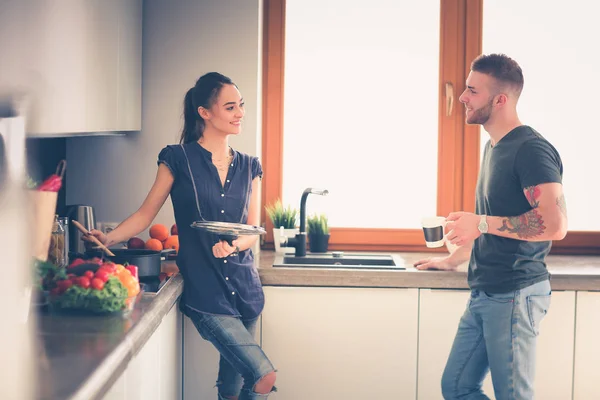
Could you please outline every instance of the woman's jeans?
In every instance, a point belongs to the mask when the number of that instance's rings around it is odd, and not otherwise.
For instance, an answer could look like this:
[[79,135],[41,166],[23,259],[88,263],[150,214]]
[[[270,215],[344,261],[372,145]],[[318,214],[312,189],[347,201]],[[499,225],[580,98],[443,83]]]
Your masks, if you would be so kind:
[[442,378],[442,391],[444,399],[489,399],[482,391],[482,383],[488,371],[491,372],[496,400],[529,400],[534,398],[534,383],[537,339],[540,323],[550,307],[551,290],[549,281],[546,280],[513,292],[498,294],[492,294],[477,290],[473,290],[466,310],[460,321],[458,329]]
[[267,399],[268,394],[255,393],[253,389],[256,383],[269,373],[275,371],[273,366],[254,338],[257,319],[243,321],[239,318],[227,316],[205,314],[189,310],[188,314],[202,337],[212,343],[220,353],[219,373],[217,383],[219,400],[239,395],[239,400]]

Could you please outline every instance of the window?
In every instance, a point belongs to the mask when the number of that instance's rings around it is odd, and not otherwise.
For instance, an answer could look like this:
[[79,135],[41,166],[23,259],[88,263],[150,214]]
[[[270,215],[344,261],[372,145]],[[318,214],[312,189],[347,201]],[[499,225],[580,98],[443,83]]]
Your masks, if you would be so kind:
[[[600,91],[600,52],[597,41],[600,36],[600,28],[597,24],[597,16],[590,10],[585,12],[589,2],[582,0],[573,0],[567,8],[559,3],[548,3],[541,7],[537,4],[515,0],[486,3],[483,16],[483,52],[503,52],[515,58],[523,68],[525,84],[519,103],[519,112],[522,122],[531,126],[547,138],[559,150],[564,166],[563,186],[568,208],[570,230],[592,231],[600,229],[600,214],[589,211],[597,209],[598,195],[598,184],[593,171],[600,171],[595,159],[600,143],[600,130],[598,126],[596,113],[600,108],[600,101],[597,96]],[[511,25],[528,29],[503,29],[506,20],[511,20]],[[518,6],[520,13],[513,13]],[[532,44],[537,49],[531,52]]]
[[[465,125],[463,107],[458,101],[472,60],[481,52],[483,9],[481,0],[429,0],[407,4],[387,0],[375,0],[362,4],[337,0],[265,0],[263,103],[263,205],[282,197],[284,203],[298,207],[302,191],[307,187],[327,188],[331,193],[328,197],[309,196],[307,212],[327,212],[332,230],[329,249],[410,251],[425,250],[419,219],[427,215],[444,215],[457,210],[474,211],[474,194],[480,156],[479,127]],[[554,244],[554,249],[578,251],[598,250],[599,237],[594,233],[570,232],[566,240]],[[566,193],[569,209],[573,202]]]

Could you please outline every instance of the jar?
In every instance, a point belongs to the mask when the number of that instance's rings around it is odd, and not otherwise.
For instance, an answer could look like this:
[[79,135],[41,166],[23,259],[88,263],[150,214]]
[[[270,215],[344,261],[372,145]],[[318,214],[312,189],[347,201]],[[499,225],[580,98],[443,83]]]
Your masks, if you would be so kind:
[[68,254],[66,232],[65,220],[57,215],[55,215],[48,253],[48,261],[59,267],[63,267],[67,265],[67,258]]

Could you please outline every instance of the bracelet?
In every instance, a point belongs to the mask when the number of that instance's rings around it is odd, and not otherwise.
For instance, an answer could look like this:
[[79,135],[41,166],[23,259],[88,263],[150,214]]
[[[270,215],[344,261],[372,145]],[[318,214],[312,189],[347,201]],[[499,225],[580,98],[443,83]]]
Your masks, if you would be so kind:
[[235,251],[229,254],[231,255],[228,256],[235,256],[239,255],[240,250],[239,246],[236,246],[235,249]]

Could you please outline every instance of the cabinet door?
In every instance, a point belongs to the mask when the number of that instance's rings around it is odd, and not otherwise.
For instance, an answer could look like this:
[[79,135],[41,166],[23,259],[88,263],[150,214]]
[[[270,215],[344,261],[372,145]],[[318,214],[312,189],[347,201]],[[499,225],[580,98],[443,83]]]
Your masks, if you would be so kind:
[[136,131],[141,130],[142,61],[142,0],[120,0],[119,11],[118,64],[117,94],[116,103],[116,131]]
[[267,355],[278,370],[276,384],[280,390],[272,397],[283,400],[374,399],[414,399],[416,394],[416,349],[418,314],[418,289],[323,288],[303,287],[265,287],[266,305],[263,314],[262,334],[263,348]]
[[600,369],[597,362],[600,358],[600,346],[598,346],[598,341],[600,337],[600,292],[577,292],[577,309],[576,313],[577,323],[575,350],[574,385],[574,400],[581,400],[596,399],[600,398]]
[[125,130],[139,130],[141,126],[141,28],[142,0],[68,0],[54,1],[20,0],[5,2],[0,13],[0,41],[3,45],[0,60],[0,95],[5,91],[26,95],[27,134],[32,136]]
[[[442,399],[440,383],[444,367],[461,317],[467,305],[470,291],[420,289],[419,351],[418,398],[424,400]],[[553,292],[551,307],[541,326],[538,342],[536,367],[537,369],[535,386],[536,398],[562,400],[571,398],[573,362],[575,297],[573,292]],[[483,390],[490,398],[495,399],[489,373],[484,382]]]
[[156,330],[140,350],[129,363],[125,371],[104,396],[102,400],[178,400],[182,398],[182,345],[181,314],[175,304]]
[[117,94],[119,54],[118,50],[119,36],[125,34],[119,32],[120,5],[118,0],[85,0],[89,8],[86,18],[85,36],[87,45],[85,54],[86,72],[85,80],[81,82],[86,88],[85,100],[86,106],[86,126],[84,132],[98,132],[115,130],[117,123]]

